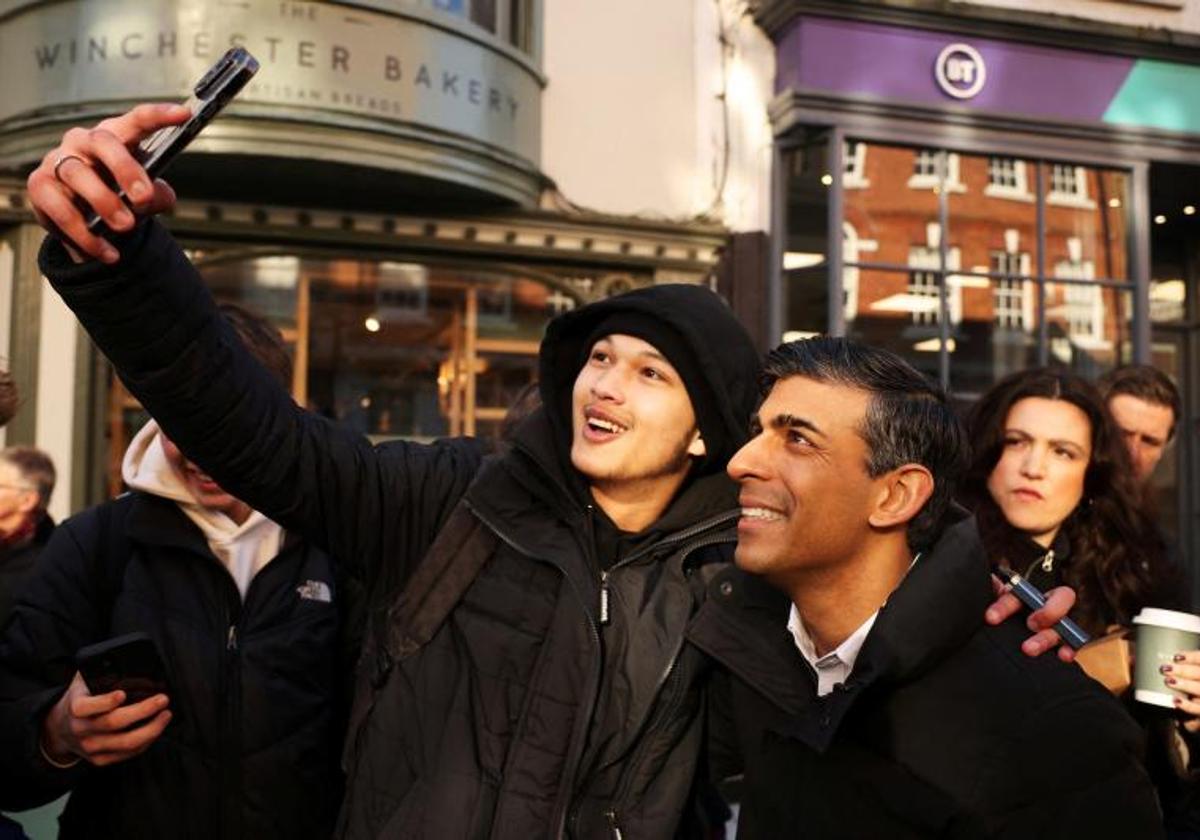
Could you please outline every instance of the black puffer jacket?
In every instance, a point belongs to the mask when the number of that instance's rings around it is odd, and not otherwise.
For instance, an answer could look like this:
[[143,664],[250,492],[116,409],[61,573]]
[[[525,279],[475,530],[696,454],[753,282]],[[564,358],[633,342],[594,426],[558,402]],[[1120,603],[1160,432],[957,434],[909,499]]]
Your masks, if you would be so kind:
[[[619,308],[639,309],[669,323],[693,349],[713,391],[729,401],[722,413],[729,447],[741,440],[755,397],[756,358],[749,339],[713,294],[695,287],[658,287],[581,309],[554,323],[543,346],[543,401],[552,410],[538,413],[520,430],[513,451],[484,467],[478,446],[462,439],[425,446],[397,443],[372,448],[363,438],[301,411],[236,345],[184,255],[159,226],[150,222],[123,243],[124,261],[118,269],[71,265],[54,242],[43,251],[43,269],[135,393],[186,453],[238,497],[354,564],[372,594],[374,633],[360,672],[357,726],[347,749],[349,791],[341,828],[346,837],[502,838],[507,837],[671,837],[686,806],[701,748],[706,660],[683,640],[710,576],[728,557],[736,515],[734,486],[718,471],[694,479],[620,562],[595,557],[597,514],[568,461],[565,417],[553,413],[583,360],[583,342],[598,319]],[[450,618],[411,638],[412,617],[440,614]],[[600,624],[601,586],[607,587],[612,620]],[[464,572],[461,561],[482,549],[487,556]],[[454,510],[456,524],[429,549]],[[140,325],[163,325],[151,340]]]
[[[723,754],[744,758],[744,789],[738,840],[917,838],[1161,838],[1161,820],[1151,783],[1142,764],[1140,732],[1121,706],[1078,669],[1051,656],[1028,658],[1018,648],[1027,632],[1017,617],[996,628],[983,623],[983,611],[992,598],[987,560],[971,519],[950,527],[929,554],[919,560],[879,612],[846,682],[818,698],[815,673],[798,651],[787,627],[791,602],[764,581],[732,568],[720,574],[688,637],[729,669],[728,702],[712,704],[732,717],[737,747]],[[716,686],[712,698],[726,696]]]
[[42,515],[30,539],[15,547],[0,548],[0,632],[5,625],[18,592],[33,571],[41,551],[49,539],[55,527],[53,519],[47,515]]
[[[57,528],[20,597],[0,646],[0,807],[13,810],[41,804],[72,791],[60,825],[62,838],[322,838],[332,832],[343,782],[336,761],[344,729],[347,681],[340,669],[339,608],[342,598],[329,557],[293,537],[254,578],[243,601],[229,573],[211,553],[202,533],[173,502],[143,493],[133,493],[68,519]],[[156,641],[167,669],[173,718],[161,738],[139,757],[100,769],[82,762],[67,770],[55,769],[42,758],[38,744],[41,718],[62,693],[75,672],[74,655],[79,647],[132,631],[146,632]]]

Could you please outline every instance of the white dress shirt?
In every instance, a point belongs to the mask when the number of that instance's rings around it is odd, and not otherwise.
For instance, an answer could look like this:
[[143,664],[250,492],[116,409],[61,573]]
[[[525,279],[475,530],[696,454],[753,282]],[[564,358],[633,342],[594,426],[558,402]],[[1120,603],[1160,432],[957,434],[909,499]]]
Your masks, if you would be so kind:
[[824,696],[830,693],[837,684],[845,682],[851,673],[857,656],[879,613],[876,611],[836,648],[822,656],[818,656],[815,645],[805,627],[796,606],[792,604],[788,624],[788,628],[800,653],[813,668],[817,676],[817,696]]

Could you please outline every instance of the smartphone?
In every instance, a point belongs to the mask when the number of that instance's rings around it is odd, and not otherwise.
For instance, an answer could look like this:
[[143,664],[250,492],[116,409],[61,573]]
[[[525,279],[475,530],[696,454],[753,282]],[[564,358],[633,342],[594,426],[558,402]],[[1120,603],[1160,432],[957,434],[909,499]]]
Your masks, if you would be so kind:
[[168,693],[163,663],[154,641],[145,632],[133,632],[81,648],[76,655],[76,665],[90,692],[95,696],[120,689],[126,692],[126,704],[135,703],[159,693]]
[[[259,69],[259,63],[245,48],[235,47],[227,51],[204,75],[194,86],[191,97],[184,103],[192,113],[186,123],[161,129],[143,140],[132,154],[143,166],[152,180],[162,174],[168,166],[221,110],[239,93]],[[102,237],[109,232],[98,214],[89,206],[84,209],[88,229]],[[116,186],[108,173],[98,169],[100,175],[112,186]],[[128,206],[128,202],[122,190],[118,195]]]

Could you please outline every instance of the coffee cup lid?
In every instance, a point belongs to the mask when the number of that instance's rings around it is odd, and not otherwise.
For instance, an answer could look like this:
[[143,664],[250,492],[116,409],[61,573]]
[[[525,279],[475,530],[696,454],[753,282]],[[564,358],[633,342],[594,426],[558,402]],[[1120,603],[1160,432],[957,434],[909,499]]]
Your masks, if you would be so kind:
[[1133,620],[1134,624],[1148,625],[1168,628],[1187,632],[1200,634],[1200,617],[1189,613],[1156,608],[1143,608]]

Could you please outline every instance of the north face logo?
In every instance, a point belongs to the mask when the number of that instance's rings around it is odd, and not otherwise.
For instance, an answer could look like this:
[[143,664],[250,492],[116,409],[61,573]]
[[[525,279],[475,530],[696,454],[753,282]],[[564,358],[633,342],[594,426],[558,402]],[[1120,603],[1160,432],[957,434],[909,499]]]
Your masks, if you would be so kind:
[[328,584],[322,581],[312,580],[307,580],[304,584],[298,587],[296,591],[301,599],[328,603],[332,603],[332,593]]

